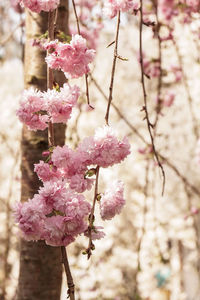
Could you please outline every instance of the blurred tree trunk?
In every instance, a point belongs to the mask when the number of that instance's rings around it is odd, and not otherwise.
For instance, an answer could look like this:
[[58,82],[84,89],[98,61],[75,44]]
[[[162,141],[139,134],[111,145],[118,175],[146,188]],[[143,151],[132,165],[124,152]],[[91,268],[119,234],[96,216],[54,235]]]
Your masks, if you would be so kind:
[[[62,275],[60,248],[47,246],[43,241],[35,242],[28,242],[21,239],[20,252],[20,270],[17,295],[17,300],[56,300],[60,299],[60,295]],[[39,14],[33,13],[27,10],[26,13],[26,37],[24,65],[24,74],[25,88],[33,87],[42,90],[46,90],[47,82],[46,71],[47,67],[44,59],[46,54],[40,48],[31,46],[30,40],[39,36],[47,31],[48,21],[48,14],[43,12]],[[22,155],[21,169],[22,173],[21,202],[33,197],[41,184],[33,170],[35,163],[42,159],[42,152],[48,149],[47,131],[36,131],[38,132],[29,131],[24,125],[22,135],[22,141],[21,145]],[[68,0],[62,0],[58,10],[57,28],[68,34]],[[55,128],[55,143],[63,146],[65,139],[65,125],[58,124]],[[66,80],[61,72],[55,72],[56,80],[61,86]]]

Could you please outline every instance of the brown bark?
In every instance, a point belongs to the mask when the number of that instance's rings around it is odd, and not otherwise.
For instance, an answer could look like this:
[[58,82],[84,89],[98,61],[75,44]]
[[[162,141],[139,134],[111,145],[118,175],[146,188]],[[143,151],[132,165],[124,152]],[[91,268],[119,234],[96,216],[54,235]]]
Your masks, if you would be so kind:
[[[62,270],[60,248],[48,246],[42,241],[36,242],[29,242],[22,240],[20,247],[20,270],[17,297],[18,300],[58,300],[60,296],[62,274]],[[36,14],[26,10],[26,34],[25,57],[24,74],[25,88],[33,87],[43,91],[47,86],[47,67],[44,60],[45,54],[42,50],[37,47],[32,47],[29,40],[35,38],[47,31],[48,19],[47,13]],[[25,201],[33,196],[37,191],[41,184],[33,170],[35,163],[42,159],[42,152],[48,149],[48,144],[47,131],[38,131],[36,132],[30,131],[25,127],[23,127],[21,148],[22,152],[22,159],[21,168],[22,174],[21,201]],[[61,4],[58,11],[58,17],[57,28],[68,34],[68,0],[61,0]],[[66,127],[62,124],[55,127],[55,143],[61,145],[65,143],[65,131]],[[62,73],[57,72],[56,77],[56,81],[61,85],[66,81]]]

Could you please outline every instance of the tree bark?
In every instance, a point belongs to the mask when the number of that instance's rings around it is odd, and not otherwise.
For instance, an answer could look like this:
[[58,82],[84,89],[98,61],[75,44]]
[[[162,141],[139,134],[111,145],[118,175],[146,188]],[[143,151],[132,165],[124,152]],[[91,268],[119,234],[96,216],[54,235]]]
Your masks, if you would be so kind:
[[[17,295],[17,300],[56,300],[60,299],[60,295],[62,275],[62,270],[60,248],[48,246],[42,241],[34,242],[28,242],[21,239],[20,248],[20,268]],[[32,47],[30,40],[38,37],[47,31],[48,21],[48,14],[43,12],[39,14],[33,13],[27,10],[26,13],[26,38],[25,51],[24,74],[25,88],[33,87],[42,91],[46,90],[47,84],[47,67],[45,61],[45,52],[37,47]],[[42,159],[42,152],[48,149],[48,144],[47,131],[36,131],[38,132],[29,131],[24,125],[22,133],[21,149],[22,153],[21,172],[22,172],[21,201],[26,201],[36,193],[41,184],[33,170],[35,163]],[[68,0],[62,0],[58,10],[57,28],[68,34]],[[61,145],[65,143],[65,133],[66,125],[55,126],[55,143]],[[61,72],[55,72],[56,80],[61,86],[66,80]]]

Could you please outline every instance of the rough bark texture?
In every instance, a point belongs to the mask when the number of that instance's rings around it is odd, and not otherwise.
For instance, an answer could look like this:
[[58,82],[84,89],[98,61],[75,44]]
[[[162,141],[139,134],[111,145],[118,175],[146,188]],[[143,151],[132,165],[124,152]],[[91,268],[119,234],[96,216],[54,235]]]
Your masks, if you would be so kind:
[[[20,247],[20,270],[17,297],[18,300],[56,300],[60,299],[60,294],[62,274],[62,269],[60,252],[60,248],[47,246],[43,241],[35,242],[29,242],[22,240]],[[32,47],[29,40],[35,38],[47,31],[48,19],[47,13],[36,14],[26,10],[26,37],[24,74],[25,88],[32,86],[40,90],[46,90],[47,83],[46,74],[47,67],[44,60],[46,54],[37,47]],[[22,134],[22,161],[21,166],[22,176],[21,201],[25,201],[33,196],[37,192],[38,188],[41,184],[33,171],[34,163],[39,162],[42,158],[42,152],[48,149],[47,131],[41,131],[33,132],[24,127]],[[61,0],[61,4],[58,13],[58,24],[57,28],[68,34],[68,0]],[[55,144],[63,145],[65,140],[65,125],[58,125],[55,129]],[[56,76],[56,80],[61,86],[66,80],[62,74],[57,72]]]

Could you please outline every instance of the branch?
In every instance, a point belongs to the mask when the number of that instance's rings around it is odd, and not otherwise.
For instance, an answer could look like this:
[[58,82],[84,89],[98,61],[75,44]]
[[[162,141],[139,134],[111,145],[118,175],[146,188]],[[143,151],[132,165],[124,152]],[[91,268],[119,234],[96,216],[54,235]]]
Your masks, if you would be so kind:
[[94,250],[94,245],[92,241],[92,232],[94,220],[95,205],[96,203],[98,192],[98,186],[99,172],[100,168],[101,167],[97,166],[96,171],[96,177],[94,193],[93,203],[91,213],[89,217],[89,224],[88,228],[89,238],[88,248],[86,250],[87,255],[88,259],[89,259],[92,254],[92,250]]
[[154,139],[156,136],[157,124],[158,124],[160,112],[161,110],[161,101],[160,96],[161,98],[162,82],[162,41],[160,35],[160,27],[161,25],[159,21],[158,12],[158,3],[153,1],[155,8],[156,15],[157,25],[155,28],[156,33],[157,35],[158,43],[159,59],[158,57],[159,65],[159,73],[157,89],[157,97],[158,101],[156,109],[156,116],[154,124]]
[[112,67],[111,78],[109,90],[110,90],[108,101],[107,109],[106,113],[105,118],[107,125],[110,125],[108,124],[109,120],[109,116],[110,106],[112,101],[113,95],[112,97],[113,91],[114,77],[115,75],[116,63],[118,55],[118,41],[119,37],[120,19],[120,10],[118,13],[117,27],[116,31],[115,44],[114,52],[113,63]]
[[64,266],[67,279],[68,289],[67,294],[68,292],[68,298],[69,296],[70,300],[75,300],[75,289],[74,289],[75,287],[71,273],[69,264],[67,254],[66,248],[63,246],[61,246],[62,262]]
[[[94,108],[90,103],[89,88],[88,80],[88,76],[89,75],[85,74],[85,79],[86,89],[86,93],[87,103],[90,108],[94,109]],[[80,26],[80,25],[77,12],[76,7],[74,0],[72,0],[73,8],[75,16],[77,27],[78,34],[81,35]]]

